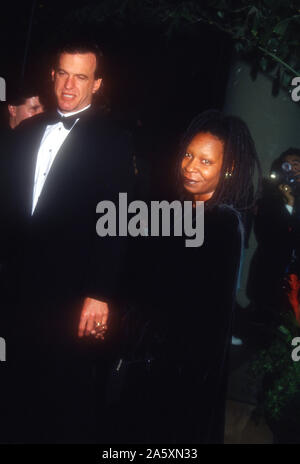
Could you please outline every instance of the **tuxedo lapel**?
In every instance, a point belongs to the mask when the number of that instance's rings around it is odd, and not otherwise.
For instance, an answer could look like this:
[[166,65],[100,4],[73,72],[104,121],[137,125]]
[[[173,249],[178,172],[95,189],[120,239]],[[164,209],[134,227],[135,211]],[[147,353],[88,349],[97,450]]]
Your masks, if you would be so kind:
[[[18,165],[18,170],[22,176],[21,181],[18,185],[23,186],[23,192],[21,194],[25,201],[24,203],[26,215],[30,216],[32,208],[33,192],[34,185],[35,171],[38,153],[41,141],[45,130],[45,125],[37,127],[30,141],[24,143],[19,152],[18,155],[26,150],[25,156],[23,156],[23,167],[22,171]],[[19,161],[17,158],[17,164]]]
[[78,136],[80,120],[75,125],[75,126],[70,132],[60,147],[56,155],[46,179],[40,196],[38,200],[34,214],[37,215],[39,210],[43,209],[45,203],[55,208],[57,205],[53,204],[52,200],[52,196],[62,183],[71,183],[70,174],[74,169],[78,155],[80,140]]
[[[90,116],[94,115],[92,110],[87,110],[80,115],[80,118],[65,139],[58,151],[56,155],[46,179],[35,209],[34,216],[36,216],[47,206],[47,211],[60,206],[54,203],[60,200],[57,195],[57,191],[71,191],[76,188],[74,176],[80,176],[88,167],[88,160],[84,157],[94,149],[94,142],[90,139],[91,135]],[[38,151],[42,137],[44,132],[43,131],[35,149],[32,171],[32,176],[30,180],[31,190],[30,206],[32,203],[32,196],[34,181],[35,169]],[[97,148],[99,143],[99,138],[101,138],[101,128],[97,126]],[[53,114],[50,114],[43,129],[45,131],[47,124],[51,123],[53,118]]]

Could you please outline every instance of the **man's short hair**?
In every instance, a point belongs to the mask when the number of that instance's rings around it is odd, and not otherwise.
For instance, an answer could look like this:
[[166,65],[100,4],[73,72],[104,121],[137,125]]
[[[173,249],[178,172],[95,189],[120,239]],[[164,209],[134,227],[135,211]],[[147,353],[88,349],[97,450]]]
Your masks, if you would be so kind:
[[288,149],[281,154],[280,157],[281,160],[284,160],[287,156],[294,155],[298,156],[300,159],[300,149],[298,148],[294,148],[292,147]]
[[7,96],[6,103],[10,105],[17,106],[24,104],[28,98],[36,97],[41,95],[41,89],[36,86],[35,84],[26,82],[20,85],[15,85],[8,87],[7,92]]
[[103,74],[103,54],[99,47],[97,43],[93,41],[79,39],[73,41],[67,42],[62,45],[58,47],[55,53],[54,64],[54,69],[58,69],[60,55],[64,53],[73,54],[77,54],[92,53],[95,55],[96,59],[95,79],[102,78]]

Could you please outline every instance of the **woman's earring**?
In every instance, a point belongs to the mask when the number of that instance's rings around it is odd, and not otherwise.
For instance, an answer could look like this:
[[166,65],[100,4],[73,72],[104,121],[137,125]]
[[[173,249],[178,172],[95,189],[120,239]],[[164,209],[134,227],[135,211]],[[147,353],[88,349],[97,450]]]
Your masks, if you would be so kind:
[[229,172],[228,169],[225,173],[225,178],[229,178],[232,177],[232,172]]
[[235,166],[235,162],[233,160],[232,166],[230,170],[228,168],[225,173],[225,178],[231,178],[233,174]]

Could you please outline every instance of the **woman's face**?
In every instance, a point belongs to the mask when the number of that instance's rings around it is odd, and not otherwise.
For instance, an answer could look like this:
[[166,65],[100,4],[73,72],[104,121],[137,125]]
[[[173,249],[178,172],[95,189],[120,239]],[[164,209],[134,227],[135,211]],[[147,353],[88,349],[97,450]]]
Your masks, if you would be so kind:
[[184,189],[194,196],[194,200],[205,201],[209,200],[213,195],[218,184],[223,161],[224,147],[224,142],[210,133],[202,132],[196,135],[191,141],[187,148],[186,152],[182,159],[181,170],[183,181]]

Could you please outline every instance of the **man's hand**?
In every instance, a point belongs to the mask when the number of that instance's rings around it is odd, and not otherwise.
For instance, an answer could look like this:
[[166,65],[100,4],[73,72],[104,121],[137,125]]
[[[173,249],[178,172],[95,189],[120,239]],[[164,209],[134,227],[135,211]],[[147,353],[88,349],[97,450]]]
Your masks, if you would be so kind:
[[291,206],[294,206],[295,201],[295,197],[293,196],[291,187],[288,185],[280,184],[279,187],[279,189],[282,193],[285,198],[287,204]]
[[109,311],[108,304],[105,302],[90,298],[86,297],[83,304],[81,312],[80,320],[78,330],[78,337],[88,336],[92,335],[98,338],[104,339],[104,335],[107,329],[107,323]]

